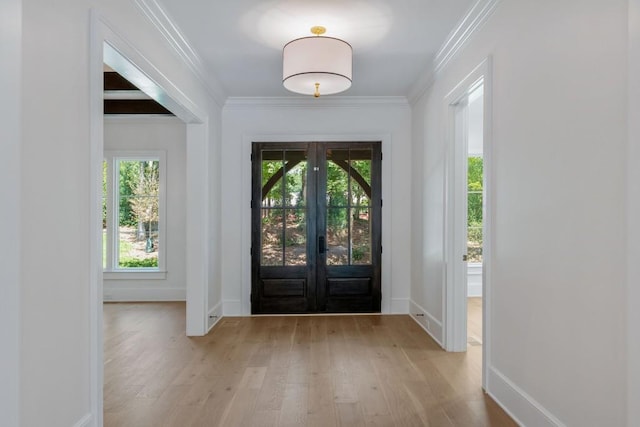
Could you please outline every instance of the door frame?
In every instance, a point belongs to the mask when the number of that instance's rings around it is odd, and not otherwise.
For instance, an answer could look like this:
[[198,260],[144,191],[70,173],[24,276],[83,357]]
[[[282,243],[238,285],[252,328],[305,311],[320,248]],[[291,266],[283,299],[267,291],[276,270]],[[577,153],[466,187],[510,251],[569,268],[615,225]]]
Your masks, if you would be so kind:
[[[242,281],[240,301],[224,301],[225,312],[234,315],[251,316],[251,206],[252,174],[251,149],[254,142],[278,143],[305,142],[349,142],[353,141],[366,142],[381,142],[382,162],[382,199],[391,201],[392,176],[391,171],[391,134],[375,134],[345,133],[343,134],[267,134],[245,134],[242,138],[242,182],[243,224],[249,225],[241,228],[242,269],[241,274]],[[391,240],[392,210],[383,205],[381,226],[382,232],[381,288],[382,297],[381,304],[381,313],[393,313],[400,310],[394,309],[391,281]]]
[[209,209],[208,199],[201,196],[209,193],[208,165],[209,157],[209,121],[205,109],[195,104],[132,44],[115,31],[107,19],[97,9],[91,9],[90,26],[89,76],[90,138],[89,172],[91,181],[89,215],[90,238],[89,245],[89,295],[90,397],[91,411],[95,425],[102,425],[103,419],[103,317],[102,313],[103,295],[102,256],[102,166],[104,146],[103,101],[103,64],[108,63],[113,69],[155,94],[154,98],[186,124],[187,130],[187,196],[186,217],[187,227],[186,334],[192,336],[204,335],[207,331],[208,277],[208,267],[210,247],[208,240],[201,238],[202,233],[209,234],[210,215],[218,215]]
[[459,166],[467,163],[466,139],[459,137],[456,118],[457,106],[481,80],[484,87],[483,136],[484,193],[483,234],[483,357],[482,380],[483,388],[487,389],[488,370],[491,351],[491,283],[493,267],[494,216],[494,192],[492,144],[492,106],[492,90],[491,60],[489,56],[477,66],[444,97],[445,115],[447,119],[445,174],[444,242],[445,266],[445,287],[443,295],[444,317],[443,334],[446,351],[465,351],[467,347],[467,287],[465,270],[467,265],[461,261],[462,254],[466,253],[466,241],[460,238],[467,226],[460,218],[466,218],[466,212],[461,212],[467,205],[461,200],[466,191],[466,184],[463,179],[467,172]]

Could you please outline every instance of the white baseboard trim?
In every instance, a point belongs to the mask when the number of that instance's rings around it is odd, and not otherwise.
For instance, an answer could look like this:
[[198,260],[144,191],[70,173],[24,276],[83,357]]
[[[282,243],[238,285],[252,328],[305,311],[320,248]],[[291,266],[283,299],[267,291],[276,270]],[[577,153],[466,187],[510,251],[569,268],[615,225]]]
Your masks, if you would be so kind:
[[409,313],[409,298],[392,298],[391,301],[390,314],[405,314]]
[[565,427],[567,426],[558,419],[539,403],[494,367],[490,367],[487,392],[520,426],[553,427]]
[[237,317],[243,315],[242,310],[242,302],[239,300],[224,300],[223,305],[222,316],[228,316]]
[[222,317],[222,302],[217,303],[212,309],[209,310],[207,320],[207,327],[208,325],[207,333],[210,332],[213,327],[219,322]]
[[444,349],[443,338],[443,329],[442,322],[438,320],[434,317],[426,310],[414,301],[410,300],[410,316]]
[[77,422],[74,425],[74,427],[88,427],[92,426],[93,417],[91,413],[88,413]]
[[149,302],[172,301],[186,301],[186,288],[115,288],[105,287],[103,293],[103,301],[108,302]]
[[467,290],[467,296],[470,297],[482,297],[482,285],[481,283],[477,284],[473,283],[468,283]]

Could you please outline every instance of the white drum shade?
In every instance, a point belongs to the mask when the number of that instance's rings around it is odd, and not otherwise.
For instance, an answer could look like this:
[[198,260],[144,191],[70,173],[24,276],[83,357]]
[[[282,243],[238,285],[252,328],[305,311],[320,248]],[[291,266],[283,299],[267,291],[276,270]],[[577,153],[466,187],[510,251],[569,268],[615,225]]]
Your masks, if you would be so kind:
[[318,91],[322,96],[341,92],[349,88],[352,82],[352,47],[343,40],[329,37],[317,36],[295,39],[283,47],[283,84],[285,88],[293,92],[313,96],[316,92],[316,83],[319,83]]

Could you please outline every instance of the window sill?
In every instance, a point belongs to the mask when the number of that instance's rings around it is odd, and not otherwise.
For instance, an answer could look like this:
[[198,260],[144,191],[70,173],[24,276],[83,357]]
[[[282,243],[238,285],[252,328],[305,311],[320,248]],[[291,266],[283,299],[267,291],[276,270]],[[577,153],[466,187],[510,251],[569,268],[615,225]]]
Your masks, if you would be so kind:
[[136,270],[131,271],[103,271],[103,279],[106,280],[166,280],[167,271],[154,271]]

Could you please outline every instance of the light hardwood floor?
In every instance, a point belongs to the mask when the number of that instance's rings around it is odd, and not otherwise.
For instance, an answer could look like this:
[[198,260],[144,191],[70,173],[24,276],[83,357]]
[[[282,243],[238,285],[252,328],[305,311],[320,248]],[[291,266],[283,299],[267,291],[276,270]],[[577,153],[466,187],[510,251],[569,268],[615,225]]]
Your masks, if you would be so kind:
[[408,316],[332,316],[223,318],[206,337],[190,338],[185,336],[185,303],[110,303],[104,305],[105,373],[104,402],[105,426],[334,426],[512,426],[516,425],[497,405],[481,391],[480,374],[481,367],[480,346],[469,346],[468,353],[446,353]]
[[473,346],[482,345],[482,297],[469,297],[467,300],[467,328],[468,344]]

